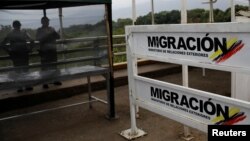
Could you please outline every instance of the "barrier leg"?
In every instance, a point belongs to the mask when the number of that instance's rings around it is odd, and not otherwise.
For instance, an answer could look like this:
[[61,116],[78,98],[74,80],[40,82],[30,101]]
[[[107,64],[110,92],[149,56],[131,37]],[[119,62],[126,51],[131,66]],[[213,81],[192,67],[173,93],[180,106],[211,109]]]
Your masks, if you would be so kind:
[[120,134],[120,135],[129,140],[133,140],[133,139],[141,137],[147,134],[147,133],[142,130],[137,128],[136,123],[136,110],[137,106],[133,104],[132,100],[132,96],[130,96],[130,112],[131,124],[131,128],[123,131]]
[[115,111],[115,101],[113,88],[110,88],[114,85],[112,85],[110,79],[114,80],[112,79],[114,78],[111,78],[109,73],[106,74],[108,75],[104,75],[104,76],[106,80],[107,97],[108,111],[107,116],[106,114],[107,119],[112,120],[119,118],[116,114]]
[[[188,66],[187,65],[183,65],[182,68],[182,74],[183,82],[183,86],[188,87]],[[194,137],[191,136],[191,133],[189,127],[185,126],[184,127],[184,133],[182,137],[181,138],[187,141],[188,141],[194,138]]]
[[189,141],[193,139],[194,137],[191,135],[190,128],[186,126],[184,126],[184,133],[182,137],[180,137],[186,141]]
[[146,132],[142,130],[137,128],[136,123],[136,118],[139,107],[140,106],[135,105],[134,102],[135,99],[131,93],[130,94],[129,98],[130,100],[130,112],[131,124],[131,128],[123,131],[119,134],[128,140],[132,140],[146,135],[147,134]]
[[202,68],[202,76],[205,77],[206,73],[205,68]]
[[136,118],[139,118],[140,117],[139,112],[139,106],[136,106]]
[[87,76],[88,90],[89,106],[90,110],[92,108],[91,95],[92,91],[91,93],[91,85],[90,76]]

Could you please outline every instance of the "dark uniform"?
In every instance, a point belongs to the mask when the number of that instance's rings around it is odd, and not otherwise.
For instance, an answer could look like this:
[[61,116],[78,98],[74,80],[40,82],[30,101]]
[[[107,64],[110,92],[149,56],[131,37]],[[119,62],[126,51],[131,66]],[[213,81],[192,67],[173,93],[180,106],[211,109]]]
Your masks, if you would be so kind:
[[42,70],[46,70],[54,68],[57,68],[54,66],[49,66],[45,64],[47,64],[55,62],[57,62],[56,39],[59,39],[60,37],[58,33],[53,29],[55,28],[49,27],[40,27],[42,28],[38,28],[36,36],[37,40],[40,41],[40,49],[39,51],[41,59],[41,64],[45,66],[42,66]]
[[[55,65],[51,65],[51,63],[57,62],[57,56],[56,39],[60,38],[59,34],[56,32],[54,28],[49,26],[49,20],[47,17],[43,17],[41,20],[42,25],[43,26],[37,29],[36,38],[40,43],[40,47],[39,52],[41,59],[41,65],[42,65],[41,69],[44,70],[56,70],[57,68],[57,66]],[[61,85],[62,83],[58,81],[55,81],[54,84],[57,85]],[[43,88],[49,88],[48,84],[43,84]]]
[[[13,23],[13,28],[14,28],[4,39],[1,43],[1,44],[8,53],[13,63],[13,66],[16,67],[22,67],[15,70],[16,73],[23,73],[28,72],[29,60],[29,53],[31,50],[32,49],[30,45],[28,48],[27,41],[30,41],[31,45],[34,41],[31,38],[27,33],[20,30],[21,26],[21,24],[19,21],[15,20]],[[34,89],[30,86],[25,86],[25,89],[28,90],[32,90]],[[23,91],[23,88],[21,87],[16,91],[21,92]],[[8,44],[10,45],[5,45]]]
[[[21,25],[19,21],[14,21],[13,24],[14,29],[8,34],[2,42],[1,45],[3,45],[5,50],[9,53],[11,59],[14,67],[27,66],[29,65],[29,53],[31,50],[32,49],[27,46],[27,41],[33,41],[27,33],[20,30],[20,27]],[[26,69],[19,69],[17,72],[21,71],[22,72],[28,71],[27,67]],[[5,44],[9,43],[9,45],[8,46]],[[16,27],[14,26],[18,26],[18,30]]]

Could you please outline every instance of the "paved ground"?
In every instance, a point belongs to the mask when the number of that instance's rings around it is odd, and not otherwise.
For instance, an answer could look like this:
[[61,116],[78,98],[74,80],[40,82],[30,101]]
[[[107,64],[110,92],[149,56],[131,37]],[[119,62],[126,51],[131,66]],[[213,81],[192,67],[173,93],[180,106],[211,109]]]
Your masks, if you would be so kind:
[[[118,134],[123,130],[130,128],[130,120],[128,94],[128,86],[122,86],[115,89],[116,107],[116,111],[119,118],[115,120],[107,120],[105,117],[106,110],[106,105],[99,103],[93,103],[93,108],[89,109],[87,104],[72,107],[54,111],[9,120],[5,121],[0,121],[0,141],[126,141]],[[137,126],[145,131],[149,134],[144,137],[137,139],[137,141],[181,141],[180,135],[183,131],[183,125],[176,122],[143,109],[140,109],[140,117],[137,121]],[[218,71],[207,70],[205,78],[201,76],[201,69],[192,69],[190,72],[190,87],[201,89],[227,96],[230,96],[230,73]],[[3,116],[25,112],[38,110],[40,109],[79,102],[85,99],[87,95],[85,94],[71,97],[71,98],[49,102],[31,107],[10,112],[0,115]],[[181,74],[179,73],[165,76],[157,78],[160,80],[166,81],[178,84],[181,84]],[[193,141],[206,141],[207,139],[206,134],[194,129],[190,129],[194,137]],[[93,94],[99,97],[104,97],[105,91],[98,91]]]

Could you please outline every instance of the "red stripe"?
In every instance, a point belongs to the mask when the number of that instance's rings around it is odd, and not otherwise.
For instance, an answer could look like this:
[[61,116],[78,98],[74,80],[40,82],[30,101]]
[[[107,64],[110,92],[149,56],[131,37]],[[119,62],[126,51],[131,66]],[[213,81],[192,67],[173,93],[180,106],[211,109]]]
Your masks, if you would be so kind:
[[243,48],[244,44],[241,44],[239,45],[235,48],[222,57],[217,61],[215,62],[218,63],[223,62],[228,59],[233,55]]
[[228,121],[225,122],[221,125],[232,125],[245,119],[247,117],[244,115],[237,117]]

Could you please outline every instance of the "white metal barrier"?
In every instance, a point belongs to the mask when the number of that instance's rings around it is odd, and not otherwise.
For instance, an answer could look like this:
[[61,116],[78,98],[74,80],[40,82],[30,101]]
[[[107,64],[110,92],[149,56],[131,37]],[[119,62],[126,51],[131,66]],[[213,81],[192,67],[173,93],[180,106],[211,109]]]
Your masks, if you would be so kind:
[[122,132],[121,135],[128,139],[137,138],[147,133],[137,128],[136,124],[135,107],[139,106],[146,109],[184,124],[207,133],[207,125],[225,125],[250,124],[250,102],[222,96],[212,93],[185,87],[169,83],[147,78],[138,75],[137,70],[137,59],[140,58],[157,61],[207,68],[232,72],[239,72],[250,76],[250,66],[249,62],[250,46],[249,34],[250,32],[250,25],[245,23],[222,23],[218,24],[195,24],[143,26],[134,26],[126,27],[128,70],[130,104],[131,122],[131,128]]

